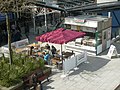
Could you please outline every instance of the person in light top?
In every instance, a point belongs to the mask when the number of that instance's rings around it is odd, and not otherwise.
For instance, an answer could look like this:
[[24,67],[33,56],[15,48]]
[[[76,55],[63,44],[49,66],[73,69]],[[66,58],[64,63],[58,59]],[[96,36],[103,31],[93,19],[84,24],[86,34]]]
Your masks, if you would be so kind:
[[44,56],[44,59],[46,64],[50,64],[50,55],[47,51]]

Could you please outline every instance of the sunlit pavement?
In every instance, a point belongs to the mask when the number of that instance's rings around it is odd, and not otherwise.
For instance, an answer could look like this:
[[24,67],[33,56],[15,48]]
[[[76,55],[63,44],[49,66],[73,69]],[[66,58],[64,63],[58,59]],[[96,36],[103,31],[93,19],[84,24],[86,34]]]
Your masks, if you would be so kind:
[[[63,73],[64,72],[55,68],[57,67],[53,67],[52,72],[53,75],[51,75],[50,80],[49,82],[44,82],[43,85],[43,90],[114,90],[120,83],[120,56],[119,58],[115,58],[111,59],[106,56],[108,51],[107,49],[106,51],[101,54],[98,56],[94,56],[88,55],[88,62],[90,63],[83,63],[79,65],[78,70],[74,71],[64,78],[61,78],[61,76]],[[38,36],[32,33],[29,33],[29,37],[30,43],[36,42],[35,40],[35,36]],[[116,47],[119,54],[120,54],[120,42],[116,42],[118,43],[114,43],[114,44]],[[23,38],[27,38],[26,37],[23,33]]]
[[[88,62],[90,63],[83,63],[79,65],[78,70],[74,71],[66,77],[65,78],[61,78],[61,76],[63,73],[64,72],[53,68],[53,74],[50,78],[50,82],[45,82],[43,85],[43,90],[114,90],[120,83],[120,56],[119,58],[115,58],[111,59],[106,56],[108,51],[107,49],[106,51],[101,54],[102,55],[96,56],[92,56],[88,55]],[[115,45],[117,49],[119,54],[120,54],[120,43],[116,43],[113,45]]]
[[[88,62],[90,63],[83,63],[79,65],[79,69],[73,72],[66,77],[65,78],[61,78],[61,76],[63,73],[63,71],[59,70],[54,67],[53,67],[52,71],[53,71],[49,82],[44,82],[43,85],[43,90],[114,90],[120,83],[120,58],[115,58],[111,59],[106,56],[108,51],[108,49],[101,54],[97,56],[92,56],[88,55]],[[120,42],[116,42],[118,43],[114,43],[114,44],[116,47],[119,54],[120,54]],[[35,36],[37,35],[29,34],[32,35],[28,37],[30,37],[30,41],[31,43],[35,41]]]

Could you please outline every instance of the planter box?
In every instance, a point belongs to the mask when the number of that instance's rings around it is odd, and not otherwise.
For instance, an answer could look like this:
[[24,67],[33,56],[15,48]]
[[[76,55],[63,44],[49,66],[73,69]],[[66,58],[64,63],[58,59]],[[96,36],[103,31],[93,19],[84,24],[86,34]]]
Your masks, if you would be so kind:
[[23,82],[20,83],[14,86],[9,87],[9,88],[1,86],[0,85],[0,90],[20,90],[19,87],[22,87]]

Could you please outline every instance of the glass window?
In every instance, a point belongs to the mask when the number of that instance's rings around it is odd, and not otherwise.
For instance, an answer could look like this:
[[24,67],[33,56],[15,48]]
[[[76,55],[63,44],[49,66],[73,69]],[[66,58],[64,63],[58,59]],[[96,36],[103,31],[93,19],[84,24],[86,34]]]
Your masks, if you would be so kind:
[[66,29],[71,29],[71,25],[67,24],[66,27]]

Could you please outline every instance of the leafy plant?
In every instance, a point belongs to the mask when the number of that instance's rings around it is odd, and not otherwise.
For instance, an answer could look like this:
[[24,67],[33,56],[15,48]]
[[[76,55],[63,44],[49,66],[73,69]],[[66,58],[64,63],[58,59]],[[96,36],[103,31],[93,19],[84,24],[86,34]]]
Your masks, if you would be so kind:
[[13,64],[9,64],[9,59],[4,57],[4,56],[0,58],[0,85],[7,87],[9,87],[21,82],[22,81],[22,77],[27,74],[28,74],[38,68],[39,68],[43,69],[44,67],[44,60],[40,59],[37,59],[26,56],[27,55],[13,53]]

